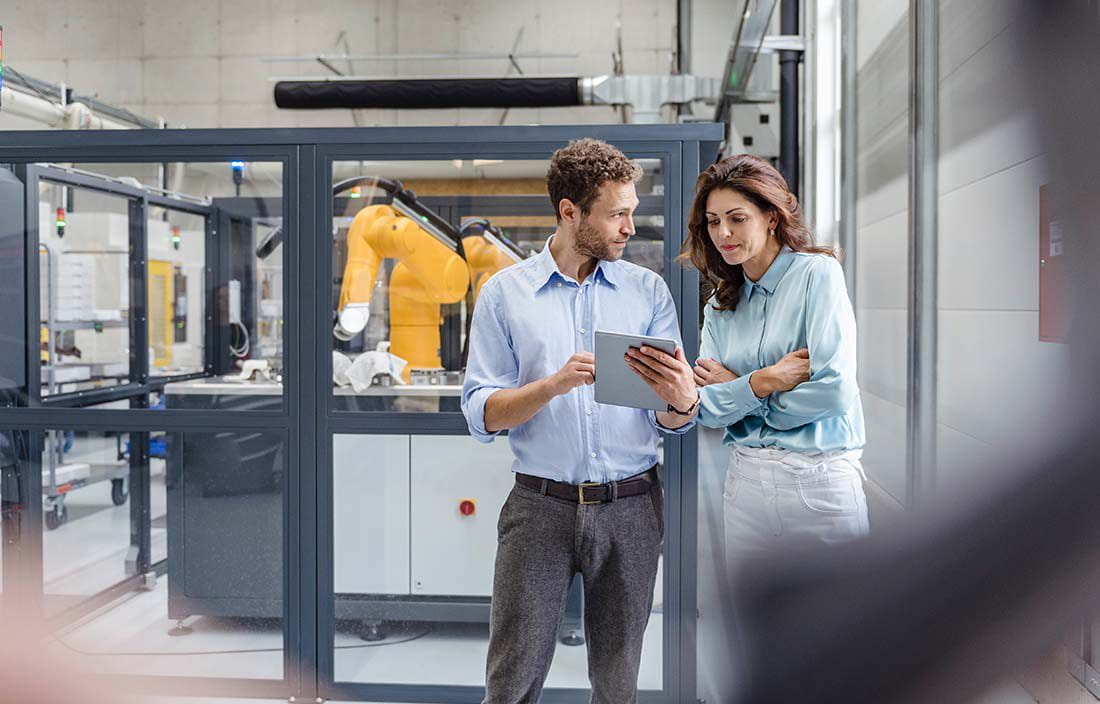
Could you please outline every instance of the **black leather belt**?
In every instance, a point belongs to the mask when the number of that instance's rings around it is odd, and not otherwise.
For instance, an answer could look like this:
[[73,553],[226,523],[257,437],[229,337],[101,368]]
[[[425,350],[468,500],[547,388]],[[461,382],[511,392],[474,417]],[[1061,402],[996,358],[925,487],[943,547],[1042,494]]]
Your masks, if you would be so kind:
[[619,499],[647,493],[659,483],[658,464],[649,469],[628,479],[606,483],[592,483],[572,484],[550,480],[517,472],[515,476],[516,483],[524,487],[558,499],[584,505],[606,503]]

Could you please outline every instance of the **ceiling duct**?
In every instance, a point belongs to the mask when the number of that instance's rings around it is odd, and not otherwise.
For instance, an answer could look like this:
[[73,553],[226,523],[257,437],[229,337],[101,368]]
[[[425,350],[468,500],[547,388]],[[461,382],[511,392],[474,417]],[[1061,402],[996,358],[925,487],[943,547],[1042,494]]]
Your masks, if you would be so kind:
[[666,105],[685,105],[697,100],[715,101],[719,85],[715,79],[684,75],[624,75],[620,76],[525,78],[368,79],[347,77],[278,81],[274,90],[276,106],[289,109],[433,109],[456,108],[537,108],[594,105],[631,106],[635,123],[655,123],[661,121],[661,108]]

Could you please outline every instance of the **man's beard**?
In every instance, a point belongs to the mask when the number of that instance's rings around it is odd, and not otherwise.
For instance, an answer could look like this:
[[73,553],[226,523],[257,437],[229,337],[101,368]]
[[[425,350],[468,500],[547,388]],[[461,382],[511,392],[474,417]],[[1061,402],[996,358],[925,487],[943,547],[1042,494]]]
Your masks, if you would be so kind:
[[600,260],[615,261],[621,257],[621,253],[614,252],[607,241],[601,237],[600,233],[583,218],[579,223],[575,238],[574,250],[579,254]]

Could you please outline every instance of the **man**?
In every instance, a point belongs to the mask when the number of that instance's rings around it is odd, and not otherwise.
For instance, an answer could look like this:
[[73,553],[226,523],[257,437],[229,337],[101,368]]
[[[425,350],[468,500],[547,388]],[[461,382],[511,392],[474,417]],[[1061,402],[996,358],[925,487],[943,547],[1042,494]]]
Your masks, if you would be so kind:
[[548,172],[548,187],[558,226],[540,254],[497,273],[483,287],[472,319],[469,360],[461,404],[473,437],[485,443],[507,429],[514,454],[515,486],[500,513],[492,606],[485,704],[537,703],[552,659],[568,588],[576,572],[583,574],[589,670],[593,703],[635,703],[643,633],[649,620],[663,532],[663,495],[657,470],[658,432],[684,433],[692,426],[699,399],[690,365],[679,347],[674,356],[643,347],[629,362],[670,407],[662,413],[595,403],[594,331],[598,329],[681,340],[669,288],[657,273],[619,260],[635,231],[631,217],[638,203],[635,186],[641,169],[610,144],[583,138],[554,153]]

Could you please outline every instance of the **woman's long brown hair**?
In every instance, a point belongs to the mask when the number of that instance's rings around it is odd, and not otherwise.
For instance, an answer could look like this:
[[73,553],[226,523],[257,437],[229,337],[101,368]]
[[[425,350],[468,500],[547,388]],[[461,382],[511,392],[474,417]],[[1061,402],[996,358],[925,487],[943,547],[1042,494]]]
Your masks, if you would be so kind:
[[707,226],[706,203],[711,191],[724,188],[738,192],[750,200],[766,215],[773,213],[777,216],[775,235],[781,245],[798,252],[809,252],[837,256],[834,249],[817,246],[812,233],[804,222],[797,199],[790,191],[784,177],[767,161],[754,155],[743,154],[729,157],[708,167],[698,178],[688,223],[688,236],[679,259],[688,262],[701,273],[704,300],[714,299],[714,310],[734,310],[744,278],[742,265],[728,265],[710,239]]

